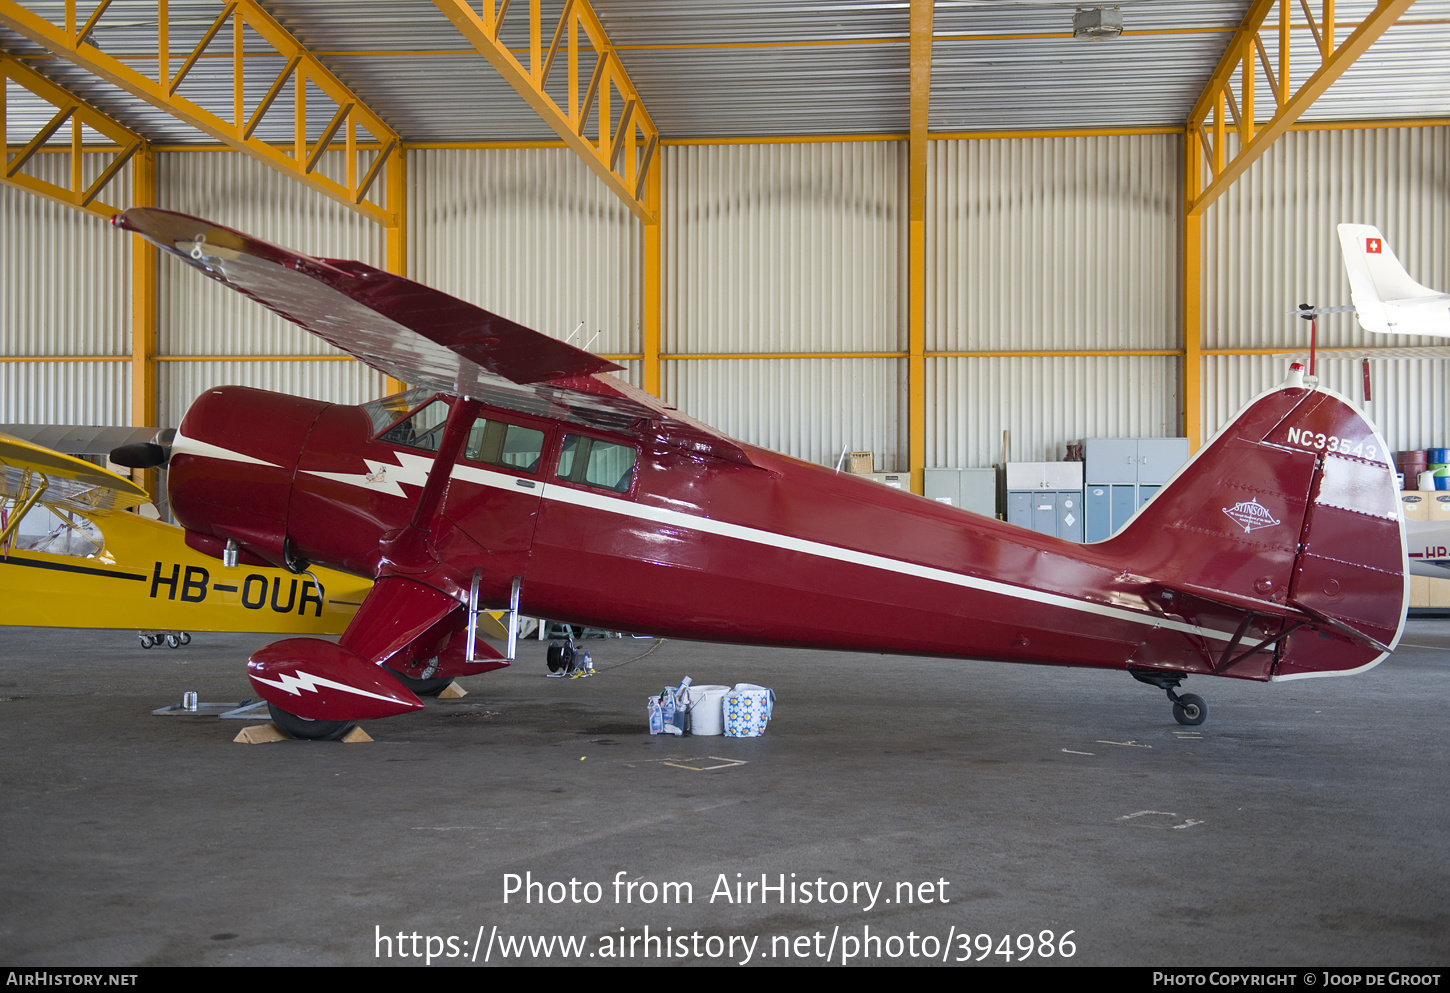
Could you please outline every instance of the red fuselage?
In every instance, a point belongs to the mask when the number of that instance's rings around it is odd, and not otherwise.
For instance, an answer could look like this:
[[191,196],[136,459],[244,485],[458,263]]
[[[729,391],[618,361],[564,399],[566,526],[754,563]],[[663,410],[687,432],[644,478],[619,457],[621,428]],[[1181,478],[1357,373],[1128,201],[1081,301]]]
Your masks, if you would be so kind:
[[[1127,534],[1097,545],[1073,544],[747,445],[752,466],[668,448],[639,450],[637,441],[556,420],[484,407],[483,414],[545,435],[537,465],[520,468],[456,460],[431,540],[432,555],[413,577],[462,601],[478,569],[482,601],[505,606],[513,578],[521,576],[522,612],[599,627],[720,641],[1108,667],[1210,672],[1240,617],[1216,604],[1164,599],[1124,562],[1171,558],[1175,551]],[[196,401],[181,425],[171,465],[171,502],[178,520],[192,532],[230,540],[274,563],[290,556],[371,577],[379,576],[384,540],[407,525],[432,462],[432,453],[386,442],[364,408],[339,406],[236,387],[211,390]],[[634,472],[621,491],[558,478],[564,436],[583,435],[637,448]],[[1233,668],[1234,676],[1268,679],[1272,657],[1267,651]],[[1258,564],[1225,563],[1218,579],[1231,584]]]

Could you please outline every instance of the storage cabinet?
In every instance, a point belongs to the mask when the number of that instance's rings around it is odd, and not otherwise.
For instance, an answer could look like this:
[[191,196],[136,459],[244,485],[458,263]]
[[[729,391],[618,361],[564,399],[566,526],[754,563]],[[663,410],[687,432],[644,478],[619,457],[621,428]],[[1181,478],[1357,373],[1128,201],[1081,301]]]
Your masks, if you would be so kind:
[[1188,438],[1087,438],[1084,447],[1086,484],[1084,493],[1085,541],[1092,542],[1103,540],[1120,530],[1138,509],[1189,459]]
[[1009,522],[1049,535],[1079,542],[1083,540],[1085,519],[1082,484],[1083,463],[1077,462],[1007,463],[1006,469],[1007,517]]

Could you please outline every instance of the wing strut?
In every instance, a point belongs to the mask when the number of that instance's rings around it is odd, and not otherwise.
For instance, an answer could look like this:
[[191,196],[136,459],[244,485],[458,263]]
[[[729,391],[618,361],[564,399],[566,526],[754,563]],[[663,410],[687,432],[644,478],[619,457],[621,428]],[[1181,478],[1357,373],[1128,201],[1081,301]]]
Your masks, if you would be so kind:
[[0,532],[0,546],[4,546],[18,529],[20,522],[48,488],[48,481],[42,477],[36,489],[32,491],[14,511],[9,521]]
[[1213,671],[1213,675],[1221,675],[1234,665],[1266,648],[1275,647],[1292,633],[1307,625],[1308,621],[1301,619],[1294,620],[1279,633],[1260,642],[1253,647],[1233,657],[1233,652],[1239,645],[1250,624],[1259,616],[1280,616],[1259,614],[1251,611],[1246,613],[1236,631],[1233,639],[1226,647]]
[[482,408],[478,402],[459,396],[450,408],[439,447],[416,505],[412,520],[407,526],[385,537],[382,543],[383,574],[425,572],[436,564],[436,554],[432,548],[432,530],[435,518],[440,511],[453,466],[463,448],[473,423]]

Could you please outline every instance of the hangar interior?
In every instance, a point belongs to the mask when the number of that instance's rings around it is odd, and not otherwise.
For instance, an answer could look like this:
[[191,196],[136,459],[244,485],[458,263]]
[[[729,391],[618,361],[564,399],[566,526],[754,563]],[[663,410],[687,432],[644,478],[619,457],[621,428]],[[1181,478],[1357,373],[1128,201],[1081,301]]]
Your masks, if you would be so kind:
[[[959,0],[0,0],[0,109],[7,145],[0,185],[0,423],[170,429],[208,388],[231,383],[356,405],[402,385],[111,226],[114,212],[141,204],[196,215],[316,257],[363,260],[620,362],[628,381],[731,436],[827,467],[855,451],[921,493],[930,471],[1060,459],[1087,438],[1184,438],[1196,450],[1309,348],[1297,307],[1351,302],[1335,225],[1374,223],[1420,283],[1450,289],[1450,0],[1145,0],[1115,4]],[[837,927],[986,939],[989,951],[1010,933],[1080,964],[1444,964],[1450,935],[1443,705],[1449,639],[1438,621],[1413,621],[1392,664],[1350,679],[1213,686],[1214,731],[1168,726],[1160,692],[1084,670],[616,639],[592,645],[602,679],[546,682],[539,659],[488,675],[488,687],[387,725],[374,746],[244,748],[210,724],[150,716],[182,689],[233,701],[254,636],[218,633],[182,651],[118,654],[112,633],[11,628],[0,670],[1,961],[18,965],[406,964],[401,934],[470,935],[476,923],[541,934],[761,936],[763,951],[695,954],[696,962],[822,962],[795,942]],[[1450,445],[1450,354],[1430,338],[1374,336],[1341,311],[1318,321],[1320,381],[1362,404],[1393,450]],[[782,702],[769,735],[703,745],[645,736],[641,698],[689,672],[700,683],[768,678]],[[939,903],[876,909],[704,901],[719,878],[802,877],[944,885]],[[499,894],[508,873],[542,879],[693,881],[693,906],[509,904]],[[862,962],[909,960],[882,944]]]

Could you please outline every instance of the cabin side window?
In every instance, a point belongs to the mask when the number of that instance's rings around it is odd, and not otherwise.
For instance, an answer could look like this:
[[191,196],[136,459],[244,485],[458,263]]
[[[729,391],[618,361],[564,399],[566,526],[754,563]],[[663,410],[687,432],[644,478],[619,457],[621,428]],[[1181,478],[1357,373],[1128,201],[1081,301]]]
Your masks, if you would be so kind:
[[566,435],[562,444],[557,474],[560,479],[622,493],[629,492],[637,455],[636,448],[579,435]]
[[527,473],[536,473],[543,450],[545,438],[543,431],[480,417],[471,428],[465,456],[475,462],[514,469]]

